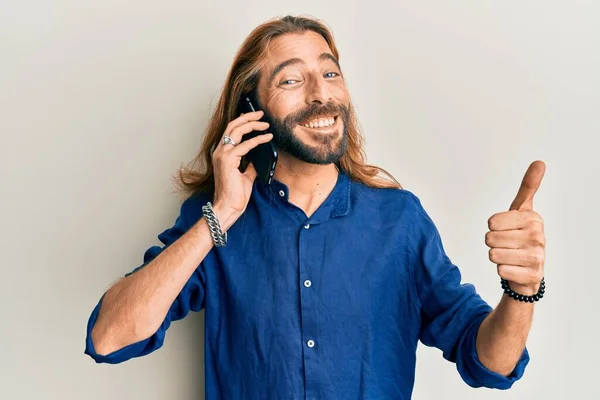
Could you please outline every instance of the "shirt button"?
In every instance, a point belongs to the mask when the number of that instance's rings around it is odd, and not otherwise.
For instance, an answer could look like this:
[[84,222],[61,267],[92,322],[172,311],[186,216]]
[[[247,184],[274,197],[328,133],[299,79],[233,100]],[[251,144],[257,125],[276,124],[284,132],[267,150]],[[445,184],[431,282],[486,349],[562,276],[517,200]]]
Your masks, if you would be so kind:
[[280,190],[279,193],[280,196],[283,197],[285,196],[285,192],[282,190]]
[[308,340],[307,344],[309,348],[310,346],[311,348],[314,347],[315,343],[313,340]]
[[309,229],[310,228],[310,224],[306,224],[304,227],[305,229]]
[[305,280],[304,283],[305,287],[307,287],[307,288],[311,286],[311,281],[309,280]]

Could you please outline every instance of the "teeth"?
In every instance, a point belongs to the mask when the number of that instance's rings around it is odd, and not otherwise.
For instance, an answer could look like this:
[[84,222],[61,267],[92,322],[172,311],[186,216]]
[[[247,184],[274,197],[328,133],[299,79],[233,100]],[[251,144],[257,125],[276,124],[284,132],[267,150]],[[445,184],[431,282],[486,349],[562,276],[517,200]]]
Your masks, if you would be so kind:
[[333,117],[329,118],[324,118],[312,121],[306,124],[304,124],[304,127],[311,128],[323,127],[327,127],[333,125],[335,121],[336,120]]

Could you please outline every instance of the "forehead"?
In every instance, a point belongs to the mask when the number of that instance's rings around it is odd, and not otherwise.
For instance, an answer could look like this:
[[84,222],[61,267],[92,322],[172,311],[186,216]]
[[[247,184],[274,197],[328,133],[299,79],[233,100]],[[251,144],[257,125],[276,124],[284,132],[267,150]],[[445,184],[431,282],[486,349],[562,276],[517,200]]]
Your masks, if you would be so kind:
[[327,53],[332,54],[328,44],[324,38],[318,33],[311,31],[301,33],[285,34],[273,39],[269,45],[266,56],[266,69],[270,71],[278,64],[292,58],[298,58],[303,60],[308,63],[317,61],[319,56],[323,53]]

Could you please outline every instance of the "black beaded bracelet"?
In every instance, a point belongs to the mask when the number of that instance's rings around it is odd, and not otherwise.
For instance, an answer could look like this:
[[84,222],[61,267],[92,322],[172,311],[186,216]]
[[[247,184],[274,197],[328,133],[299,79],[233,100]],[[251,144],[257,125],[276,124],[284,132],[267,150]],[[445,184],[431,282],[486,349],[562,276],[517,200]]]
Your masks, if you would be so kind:
[[528,296],[520,294],[515,292],[511,289],[507,280],[501,278],[501,284],[505,294],[514,299],[523,302],[529,302],[531,303],[539,301],[544,296],[545,290],[545,282],[544,278],[542,278],[538,292],[532,296]]

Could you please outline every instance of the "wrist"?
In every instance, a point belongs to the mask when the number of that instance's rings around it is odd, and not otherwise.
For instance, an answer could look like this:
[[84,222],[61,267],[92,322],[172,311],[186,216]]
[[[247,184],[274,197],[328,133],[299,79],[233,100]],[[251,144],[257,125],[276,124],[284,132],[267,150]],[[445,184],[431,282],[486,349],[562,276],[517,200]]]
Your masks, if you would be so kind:
[[537,290],[535,294],[528,294],[531,289],[532,291],[531,285],[524,285],[514,284],[515,288],[511,287],[511,285],[508,280],[501,278],[501,285],[503,290],[506,295],[516,300],[524,302],[531,302],[531,303],[539,301],[540,299],[544,297],[545,289],[545,281],[544,277],[539,284],[536,284]]
[[514,291],[518,293],[526,296],[530,296],[535,295],[538,291],[540,287],[540,283],[538,283],[532,286],[533,285],[522,285],[509,281],[510,288]]
[[239,213],[229,208],[223,206],[219,203],[215,203],[212,208],[221,226],[221,231],[225,232],[232,226],[239,217]]

